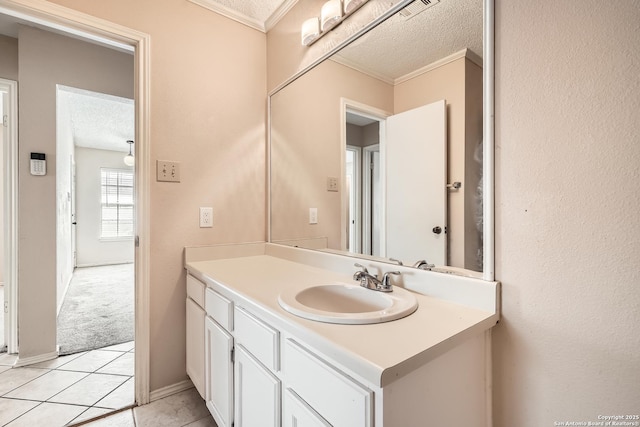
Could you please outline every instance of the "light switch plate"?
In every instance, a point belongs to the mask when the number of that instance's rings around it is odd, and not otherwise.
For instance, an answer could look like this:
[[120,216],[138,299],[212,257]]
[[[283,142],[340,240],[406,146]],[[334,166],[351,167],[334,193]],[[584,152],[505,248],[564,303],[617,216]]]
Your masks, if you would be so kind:
[[317,224],[318,222],[318,212],[317,208],[310,208],[309,211],[309,224]]
[[157,181],[166,182],[180,182],[180,163],[172,161],[157,160]]
[[338,178],[336,177],[328,177],[327,180],[327,191],[333,192],[337,192],[339,191],[338,186]]

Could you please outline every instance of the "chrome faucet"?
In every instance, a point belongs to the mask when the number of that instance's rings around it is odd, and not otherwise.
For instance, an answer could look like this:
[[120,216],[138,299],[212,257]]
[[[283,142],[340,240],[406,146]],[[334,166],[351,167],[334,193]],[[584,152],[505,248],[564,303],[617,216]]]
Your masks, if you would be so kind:
[[392,271],[384,273],[381,280],[368,272],[367,268],[356,262],[355,266],[362,269],[355,272],[353,276],[353,279],[360,282],[360,286],[373,290],[384,292],[392,292],[393,290],[391,283],[390,275],[401,275],[400,271]]
[[431,269],[435,267],[435,265],[434,264],[430,264],[425,260],[420,260],[413,264],[414,269],[415,268],[417,268],[430,271]]

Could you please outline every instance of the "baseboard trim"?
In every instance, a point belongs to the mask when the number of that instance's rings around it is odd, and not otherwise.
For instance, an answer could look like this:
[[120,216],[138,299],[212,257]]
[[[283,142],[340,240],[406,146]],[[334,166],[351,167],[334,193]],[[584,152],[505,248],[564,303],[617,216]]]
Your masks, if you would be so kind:
[[194,386],[190,379],[189,379],[173,384],[150,392],[150,401],[152,402],[177,393],[187,390],[194,387]]
[[20,367],[51,360],[56,359],[59,355],[59,349],[56,345],[56,351],[35,356],[29,357],[21,357],[18,353],[18,357],[13,366],[14,367]]

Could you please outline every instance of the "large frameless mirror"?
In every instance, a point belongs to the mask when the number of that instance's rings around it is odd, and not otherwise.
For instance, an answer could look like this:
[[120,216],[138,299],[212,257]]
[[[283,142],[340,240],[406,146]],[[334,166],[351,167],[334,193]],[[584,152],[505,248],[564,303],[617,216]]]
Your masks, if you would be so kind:
[[493,35],[492,0],[443,0],[426,3],[419,0],[400,4],[399,11],[321,62],[297,76],[270,95],[270,242],[379,259],[411,266],[493,279]]

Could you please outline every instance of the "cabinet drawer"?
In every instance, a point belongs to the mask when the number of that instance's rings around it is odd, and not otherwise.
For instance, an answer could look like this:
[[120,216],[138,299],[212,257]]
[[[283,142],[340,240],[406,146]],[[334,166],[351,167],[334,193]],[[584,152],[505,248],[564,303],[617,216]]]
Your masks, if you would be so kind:
[[243,309],[239,307],[235,307],[235,338],[237,343],[242,345],[265,366],[273,371],[279,371],[279,332]]
[[372,392],[349,378],[309,352],[294,341],[287,338],[283,350],[283,371],[286,384],[302,399],[334,427],[368,427],[372,425]]
[[205,292],[205,308],[207,315],[211,317],[221,326],[228,331],[233,331],[234,324],[233,323],[233,303],[218,293],[209,288],[207,288]]
[[186,282],[187,286],[187,296],[192,299],[195,303],[204,308],[205,304],[205,293],[206,285],[199,280],[192,276],[188,274]]

